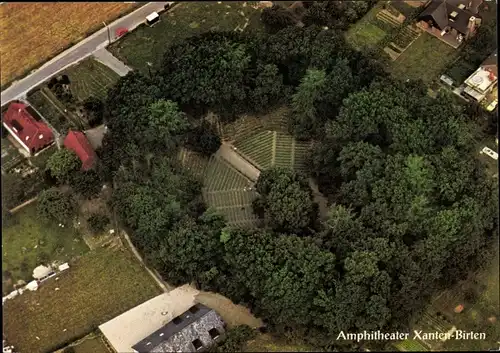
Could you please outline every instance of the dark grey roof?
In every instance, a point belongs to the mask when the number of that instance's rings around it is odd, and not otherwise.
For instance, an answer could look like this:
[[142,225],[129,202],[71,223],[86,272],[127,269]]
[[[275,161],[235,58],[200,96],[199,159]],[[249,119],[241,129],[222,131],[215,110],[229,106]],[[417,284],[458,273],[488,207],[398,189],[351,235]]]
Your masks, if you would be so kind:
[[199,310],[194,313],[188,310],[177,317],[182,320],[176,324],[177,318],[173,320],[136,344],[131,348],[140,353],[175,352],[195,352],[196,350],[192,343],[195,339],[199,339],[203,344],[204,349],[211,346],[214,342],[209,333],[209,329],[217,328],[221,335],[224,330],[224,322],[220,316],[213,310],[201,304],[194,305]]
[[[447,25],[455,29],[459,32],[465,34],[468,32],[468,23],[471,16],[478,17],[477,12],[477,7],[481,1],[476,0],[472,1],[472,7],[465,9],[461,9],[457,6],[461,4],[468,6],[470,0],[433,0],[419,16],[419,17],[426,16],[432,17],[438,28],[443,30]],[[455,21],[449,21],[449,15],[454,11],[458,13]]]

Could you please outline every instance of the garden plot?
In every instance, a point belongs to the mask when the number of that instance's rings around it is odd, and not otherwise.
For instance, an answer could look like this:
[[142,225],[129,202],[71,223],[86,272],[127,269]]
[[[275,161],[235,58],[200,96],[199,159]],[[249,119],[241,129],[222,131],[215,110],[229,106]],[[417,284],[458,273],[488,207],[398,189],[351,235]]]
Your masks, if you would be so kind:
[[60,106],[59,104],[55,103],[54,99],[51,99],[43,89],[40,89],[28,95],[28,101],[44,118],[57,132],[61,133],[65,133],[69,129],[76,128],[75,124],[66,117],[64,110],[65,108]]
[[428,84],[439,79],[440,75],[444,73],[449,64],[454,61],[457,55],[457,51],[452,47],[427,33],[422,33],[395,61],[391,62],[389,69],[392,75],[403,80],[410,79],[415,80],[422,79],[424,83]]
[[99,248],[70,264],[70,269],[47,281],[35,292],[26,292],[4,303],[4,334],[10,345],[14,345],[19,352],[39,353],[53,351],[95,330],[101,324],[161,293],[160,289],[133,255],[121,248]]
[[347,41],[355,48],[359,50],[362,50],[375,47],[386,35],[392,28],[393,28],[400,24],[390,16],[381,14],[382,7],[380,3],[376,5],[364,16],[348,29],[346,36]]
[[287,134],[277,132],[275,136],[275,153],[274,151],[275,156],[273,165],[277,167],[293,168],[293,156],[295,141],[293,137]]
[[78,64],[67,69],[63,72],[70,78],[70,88],[73,95],[78,101],[83,101],[92,96],[104,100],[106,97],[108,89],[114,85],[119,80],[119,75],[103,64],[91,58],[87,58]]
[[279,131],[272,131],[266,130],[246,136],[240,140],[235,141],[236,150],[241,156],[261,170],[264,170],[274,166],[279,167],[290,168],[297,170],[306,171],[308,154],[311,143],[306,141],[297,141],[289,134]]
[[2,164],[1,168],[4,173],[8,171],[23,161],[24,157],[7,137],[1,139],[1,153]]

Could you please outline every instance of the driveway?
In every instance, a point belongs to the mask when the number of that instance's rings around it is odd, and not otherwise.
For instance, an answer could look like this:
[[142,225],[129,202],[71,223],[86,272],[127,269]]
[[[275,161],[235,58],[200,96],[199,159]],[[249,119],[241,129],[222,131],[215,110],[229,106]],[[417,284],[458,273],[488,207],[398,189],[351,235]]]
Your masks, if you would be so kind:
[[[28,91],[40,84],[59,72],[91,55],[99,49],[104,48],[109,44],[108,37],[108,28],[103,28],[62,53],[39,68],[26,77],[14,83],[6,89],[1,92],[1,101],[2,105],[12,100],[25,96]],[[131,13],[119,19],[108,25],[110,38],[112,42],[117,39],[115,35],[117,29],[123,27],[132,30],[145,21],[145,17],[153,12],[160,12],[168,2],[150,2]]]
[[117,74],[121,76],[125,76],[129,72],[133,70],[121,61],[114,56],[107,50],[103,48],[96,51],[93,55],[96,60],[107,66],[117,73]]

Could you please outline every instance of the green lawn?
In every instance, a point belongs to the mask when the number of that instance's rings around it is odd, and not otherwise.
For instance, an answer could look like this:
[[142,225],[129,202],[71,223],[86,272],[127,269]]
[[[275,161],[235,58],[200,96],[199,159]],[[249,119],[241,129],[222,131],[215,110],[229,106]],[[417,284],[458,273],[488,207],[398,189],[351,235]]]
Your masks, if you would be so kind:
[[[5,271],[11,272],[9,276],[14,283],[21,279],[27,281],[32,280],[31,275],[34,268],[40,264],[55,260],[64,261],[69,260],[75,256],[80,255],[89,250],[76,230],[67,227],[63,228],[57,226],[57,224],[44,224],[37,219],[35,202],[23,208],[14,214],[12,219],[6,227],[2,227],[2,265],[4,273],[3,281],[5,286],[8,282]],[[9,285],[8,288],[4,287],[4,290],[12,289]]]
[[74,97],[80,101],[83,101],[89,97],[93,96],[104,100],[107,94],[107,90],[118,81],[119,75],[111,69],[97,61],[91,58],[87,58],[81,62],[65,70],[63,73],[69,76],[71,91]]
[[440,75],[443,74],[450,62],[454,60],[457,54],[455,49],[427,33],[423,33],[407,50],[405,50],[397,60],[391,63],[389,69],[394,76],[404,80],[409,79],[421,79],[427,84],[439,79]]
[[[486,333],[486,340],[448,340],[442,348],[447,351],[486,351],[492,348],[498,349],[500,340],[499,308],[500,302],[499,296],[500,292],[499,283],[498,248],[497,246],[496,255],[489,267],[483,273],[479,275],[480,281],[487,287],[474,305],[457,317],[455,325],[460,329],[468,331],[482,332]],[[487,320],[491,317],[496,317],[496,322],[492,323]]]
[[142,26],[128,34],[122,39],[108,47],[113,54],[132,68],[138,69],[147,75],[148,71],[147,62],[152,62],[155,68],[160,64],[164,53],[167,47],[176,41],[211,30],[220,31],[231,31],[239,28],[243,28],[248,20],[247,29],[261,30],[260,17],[260,10],[253,8],[256,2],[223,2],[219,4],[215,2],[185,2],[175,6],[172,10],[162,14],[160,22],[151,27]]
[[123,249],[98,248],[70,264],[70,269],[58,275],[58,280],[51,278],[35,292],[26,292],[11,300],[6,301],[4,305],[4,334],[9,343],[15,346],[17,351],[35,353],[53,351],[97,329],[99,325],[161,293],[156,284],[130,252]]
[[467,77],[471,75],[477,68],[473,66],[462,58],[458,58],[446,71],[445,74],[454,80],[454,85],[459,86],[465,81]]
[[368,48],[372,48],[385,37],[389,26],[376,18],[377,13],[381,10],[381,5],[377,4],[363,17],[350,27],[346,33],[346,39],[355,49],[362,50]]

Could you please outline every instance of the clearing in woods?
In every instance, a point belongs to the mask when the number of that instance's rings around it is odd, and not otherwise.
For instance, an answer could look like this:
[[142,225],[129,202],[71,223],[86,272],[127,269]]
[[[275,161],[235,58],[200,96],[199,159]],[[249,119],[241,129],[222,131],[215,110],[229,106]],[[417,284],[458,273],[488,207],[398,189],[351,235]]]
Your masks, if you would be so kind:
[[[245,115],[231,124],[221,124],[215,115],[209,114],[206,120],[218,127],[220,135],[226,142],[236,147],[235,151],[249,163],[260,171],[273,166],[292,168],[298,171],[307,172],[306,160],[312,142],[296,140],[286,132],[287,117],[289,113],[287,107],[282,107],[260,117]],[[257,195],[252,181],[233,167],[218,153],[209,158],[182,148],[178,157],[183,167],[186,168],[203,182],[203,196],[208,205],[214,208],[226,218],[228,224],[238,226],[255,226],[259,219],[254,215],[251,203]]]
[[103,26],[102,21],[109,22],[141,5],[134,3],[113,2],[105,3],[85,2],[79,3],[57,2],[7,3],[0,4],[0,55],[2,59],[1,72],[1,84],[2,88],[17,78],[21,77],[63,51],[71,45],[76,43]]

